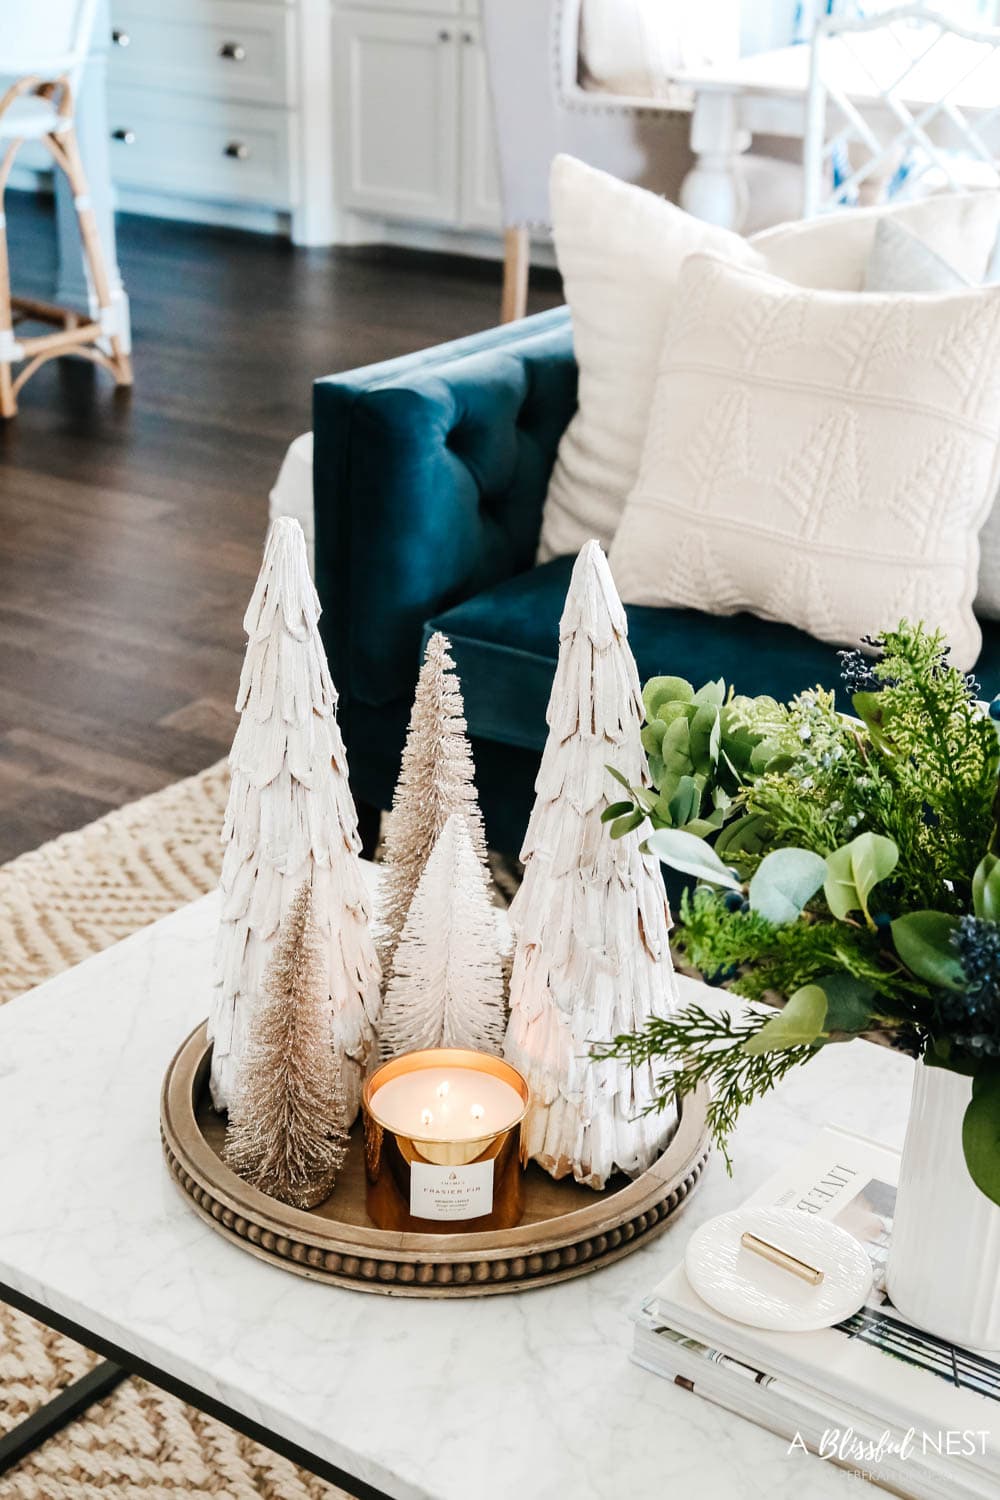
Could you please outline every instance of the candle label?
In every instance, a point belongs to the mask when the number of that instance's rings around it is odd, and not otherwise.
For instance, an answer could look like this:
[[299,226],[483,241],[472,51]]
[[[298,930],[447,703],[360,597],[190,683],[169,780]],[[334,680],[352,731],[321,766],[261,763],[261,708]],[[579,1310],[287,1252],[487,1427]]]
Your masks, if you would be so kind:
[[441,1166],[413,1161],[410,1168],[410,1212],[413,1216],[431,1220],[463,1220],[476,1218],[491,1213],[493,1205],[493,1159],[462,1166]]

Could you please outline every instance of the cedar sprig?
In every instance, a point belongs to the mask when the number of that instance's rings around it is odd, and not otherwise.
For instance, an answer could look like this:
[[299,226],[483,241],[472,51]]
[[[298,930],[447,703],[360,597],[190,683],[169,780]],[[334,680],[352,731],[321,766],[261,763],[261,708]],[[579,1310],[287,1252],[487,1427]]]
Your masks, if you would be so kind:
[[712,1089],[707,1111],[708,1130],[730,1173],[732,1169],[727,1143],[742,1109],[747,1104],[771,1091],[791,1069],[807,1061],[816,1048],[803,1046],[751,1055],[743,1045],[761,1030],[768,1016],[759,1014],[740,1020],[725,1012],[711,1013],[696,1003],[671,1016],[651,1018],[640,1032],[616,1037],[612,1042],[595,1046],[594,1057],[625,1059],[635,1069],[667,1061],[667,1065],[654,1076],[655,1097],[644,1113],[663,1110],[677,1098],[690,1094],[702,1083]]

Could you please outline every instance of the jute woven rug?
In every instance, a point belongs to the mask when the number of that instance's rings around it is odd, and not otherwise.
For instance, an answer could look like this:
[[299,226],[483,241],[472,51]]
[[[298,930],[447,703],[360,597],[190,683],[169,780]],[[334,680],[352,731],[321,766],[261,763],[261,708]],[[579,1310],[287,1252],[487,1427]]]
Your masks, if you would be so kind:
[[[0,1004],[211,890],[217,882],[221,855],[219,835],[227,790],[227,768],[224,763],[113,813],[79,831],[65,835],[0,867]],[[342,1493],[141,1380],[132,1379],[0,1480],[0,1500],[171,1500],[180,1495],[228,1500],[331,1500]],[[7,1431],[97,1362],[90,1352],[0,1303],[0,1431]]]

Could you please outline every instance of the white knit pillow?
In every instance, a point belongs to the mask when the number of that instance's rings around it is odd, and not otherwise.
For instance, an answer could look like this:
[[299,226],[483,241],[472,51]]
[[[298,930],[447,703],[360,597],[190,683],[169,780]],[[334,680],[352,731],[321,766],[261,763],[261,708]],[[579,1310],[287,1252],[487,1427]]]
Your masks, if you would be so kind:
[[578,409],[560,444],[543,514],[538,560],[577,551],[593,536],[610,546],[628,494],[636,478],[661,345],[684,258],[695,251],[714,251],[742,264],[757,264],[800,285],[861,290],[878,220],[886,213],[904,223],[972,282],[981,282],[1000,219],[1000,191],[986,191],[942,196],[889,208],[847,211],[766,231],[750,240],[697,220],[666,200],[563,155],[553,163],[551,189],[555,246],[572,319],[579,378]]
[[936,296],[881,296],[810,291],[711,255],[695,255],[684,266],[663,349],[638,482],[628,500],[609,558],[624,601],[729,614],[744,610],[791,624],[832,643],[854,644],[862,634],[910,619],[944,630],[957,666],[970,669],[979,653],[980,633],[972,611],[978,561],[977,533],[992,502],[1000,466],[1000,286]]

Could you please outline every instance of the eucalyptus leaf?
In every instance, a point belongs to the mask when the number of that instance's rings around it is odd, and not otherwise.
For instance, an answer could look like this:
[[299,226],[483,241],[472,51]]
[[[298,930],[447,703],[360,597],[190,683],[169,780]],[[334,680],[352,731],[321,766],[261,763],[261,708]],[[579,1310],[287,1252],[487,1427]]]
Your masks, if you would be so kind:
[[726,692],[725,681],[721,678],[703,685],[698,691],[694,693],[692,701],[698,705],[712,705],[719,708],[724,704]]
[[671,805],[681,778],[664,774],[661,783],[662,789],[654,808],[654,818],[664,827],[673,827]]
[[719,732],[719,720],[718,709],[712,705],[707,705],[698,708],[689,723],[689,752],[693,766],[700,771],[707,772],[714,766],[718,758]]
[[880,834],[865,832],[826,857],[827,873],[824,892],[831,914],[843,921],[852,911],[860,911],[869,920],[868,898],[875,886],[890,874],[898,862],[899,852],[894,841]]
[[800,988],[789,997],[784,1007],[768,1020],[761,1029],[742,1044],[742,1050],[750,1056],[814,1043],[823,1031],[827,1013],[827,996],[818,984],[809,984]]
[[962,1131],[963,1149],[967,1166],[972,1179],[984,1194],[995,1203],[1000,1204],[1000,1066],[994,1063],[976,1073],[973,1079],[972,1098],[965,1112]]
[[634,801],[647,812],[651,812],[656,805],[658,799],[656,793],[644,787],[639,787],[634,789]]
[[645,821],[645,814],[640,810],[618,818],[611,824],[610,835],[612,839],[618,839],[638,828]]
[[691,773],[694,768],[691,756],[690,727],[687,718],[678,718],[668,725],[661,744],[660,751],[667,775],[673,774],[678,776]]
[[696,817],[688,820],[685,826],[685,830],[696,835],[701,838],[706,838],[710,835],[716,833],[721,825],[722,814],[714,813],[709,817]]
[[653,833],[647,841],[647,848],[666,864],[672,868],[712,884],[735,890],[741,890],[740,884],[722,862],[711,846],[691,833],[679,829],[665,828]]
[[700,806],[701,796],[699,788],[693,777],[685,776],[680,779],[676,792],[670,802],[671,827],[679,828],[688,823],[696,816]]
[[780,848],[769,853],[760,864],[749,883],[749,900],[751,908],[773,924],[780,925],[796,920],[809,900],[824,882],[827,872],[826,861],[815,852],[794,848]]
[[903,963],[916,976],[945,989],[960,991],[967,987],[961,963],[950,939],[957,926],[957,918],[949,914],[931,910],[921,910],[898,917],[891,923],[891,932],[896,950]]
[[661,704],[658,710],[657,721],[668,725],[678,718],[690,719],[695,711],[693,704],[680,701],[672,701]]
[[846,972],[838,972],[823,976],[816,981],[823,989],[827,999],[827,1010],[824,1027],[825,1032],[856,1032],[868,1029],[872,1022],[872,1004],[875,998],[875,991],[870,984]]
[[765,739],[756,744],[751,751],[749,765],[751,771],[757,774],[762,774],[782,748],[776,741]]
[[631,787],[629,782],[623,773],[613,766],[609,764],[604,767],[611,777],[631,794]]
[[651,721],[660,716],[659,710],[665,703],[677,701],[690,703],[694,697],[693,685],[682,678],[673,676],[659,676],[651,679],[644,686],[642,696],[647,720]]
[[745,772],[750,764],[753,752],[758,742],[758,737],[743,728],[734,729],[729,726],[733,715],[724,709],[720,717],[720,726],[722,737],[722,752],[736,771],[740,773]]
[[633,803],[629,801],[620,801],[611,804],[605,808],[601,815],[601,822],[604,823],[610,822],[626,813],[631,813],[633,810]]
[[974,914],[978,917],[996,922],[1000,920],[1000,860],[994,854],[986,854],[974,872],[972,886]]
[[764,814],[745,814],[724,828],[715,842],[715,849],[721,858],[738,863],[743,856],[755,856],[763,851],[770,837],[770,826]]
[[716,785],[712,787],[711,798],[713,806],[719,813],[724,814],[732,805],[734,799],[727,792],[721,785]]
[[658,754],[666,728],[666,723],[660,719],[656,719],[642,729],[640,737],[643,748],[649,756]]

